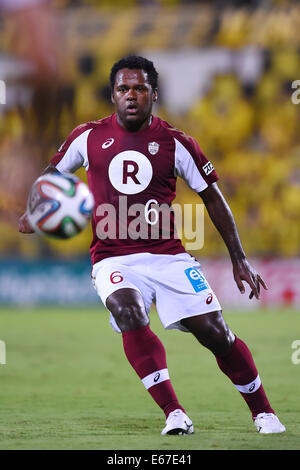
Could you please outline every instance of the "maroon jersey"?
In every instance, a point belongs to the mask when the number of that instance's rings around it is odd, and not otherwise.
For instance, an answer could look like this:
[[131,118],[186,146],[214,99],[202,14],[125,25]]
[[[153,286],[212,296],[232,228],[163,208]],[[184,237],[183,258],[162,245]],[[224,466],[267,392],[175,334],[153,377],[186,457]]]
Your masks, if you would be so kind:
[[129,132],[117,123],[116,113],[103,119],[86,123],[75,128],[50,162],[61,172],[74,172],[82,166],[86,168],[88,183],[95,200],[95,205],[92,222],[93,238],[90,249],[93,264],[107,257],[145,252],[157,254],[176,254],[186,251],[176,233],[173,212],[170,208],[175,196],[177,176],[181,176],[192,190],[200,192],[219,179],[212,165],[204,155],[195,139],[174,128],[169,124],[157,117],[153,117],[150,127],[136,132]]

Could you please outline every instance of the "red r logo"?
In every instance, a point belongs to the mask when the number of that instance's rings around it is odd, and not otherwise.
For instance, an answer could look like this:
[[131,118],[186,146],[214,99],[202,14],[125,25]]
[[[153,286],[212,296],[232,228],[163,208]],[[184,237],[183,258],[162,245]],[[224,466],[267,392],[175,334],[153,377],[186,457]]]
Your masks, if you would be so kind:
[[135,161],[131,160],[124,160],[123,163],[123,184],[127,184],[128,176],[132,179],[135,184],[141,184],[139,180],[137,179],[136,175],[139,171],[139,167],[137,163]]

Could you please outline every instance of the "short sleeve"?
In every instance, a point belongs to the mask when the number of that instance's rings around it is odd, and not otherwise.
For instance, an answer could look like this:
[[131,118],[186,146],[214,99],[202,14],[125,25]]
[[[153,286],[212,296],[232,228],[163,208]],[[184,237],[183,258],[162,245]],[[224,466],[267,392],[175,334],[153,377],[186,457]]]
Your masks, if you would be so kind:
[[213,165],[205,156],[196,140],[190,137],[189,139],[180,139],[175,138],[175,166],[177,174],[186,181],[186,182],[191,189],[197,192],[201,192],[214,182],[218,181],[218,176]]
[[73,173],[77,170],[82,166],[87,170],[89,166],[88,155],[88,146],[87,146],[89,134],[93,128],[86,125],[81,125],[74,129],[63,144],[61,146],[51,160],[51,164],[56,167],[58,171],[63,172]]

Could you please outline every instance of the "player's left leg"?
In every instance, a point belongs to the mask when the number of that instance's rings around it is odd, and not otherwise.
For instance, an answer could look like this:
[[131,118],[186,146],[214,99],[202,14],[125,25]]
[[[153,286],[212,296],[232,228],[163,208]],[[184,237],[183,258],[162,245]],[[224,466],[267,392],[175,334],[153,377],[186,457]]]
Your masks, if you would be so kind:
[[222,372],[228,376],[242,396],[250,409],[255,424],[259,432],[264,433],[282,432],[286,430],[279,421],[271,407],[263,387],[254,361],[251,353],[246,344],[232,333],[225,321],[221,311],[216,311],[180,320],[181,322],[197,339],[201,344],[209,349],[215,355],[217,363]]

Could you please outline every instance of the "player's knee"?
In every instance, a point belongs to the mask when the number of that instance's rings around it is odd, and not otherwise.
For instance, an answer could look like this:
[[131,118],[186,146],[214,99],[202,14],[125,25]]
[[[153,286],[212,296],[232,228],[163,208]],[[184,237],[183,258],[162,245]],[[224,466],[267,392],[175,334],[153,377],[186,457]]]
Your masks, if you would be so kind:
[[214,329],[211,335],[210,349],[215,356],[223,356],[227,354],[231,348],[234,342],[235,337],[228,326],[226,324],[219,328],[214,328]]
[[217,356],[221,356],[227,354],[234,342],[235,337],[226,323],[220,311],[214,312],[183,320],[182,323],[191,331],[201,344],[213,352]]
[[139,305],[135,304],[130,305],[118,305],[116,309],[112,313],[118,325],[122,332],[142,327],[147,325],[150,322],[146,313]]
[[115,293],[110,296],[107,300],[106,304],[108,308],[112,314],[118,326],[122,332],[138,328],[145,326],[149,323],[148,315],[147,315],[143,301],[140,295],[137,291],[132,292],[132,290],[122,289],[119,293]]
[[200,343],[211,351],[214,355],[219,356],[226,355],[229,351],[233,343],[230,330],[228,331],[214,327],[212,327],[205,330],[200,333],[202,334],[197,334],[196,336]]

